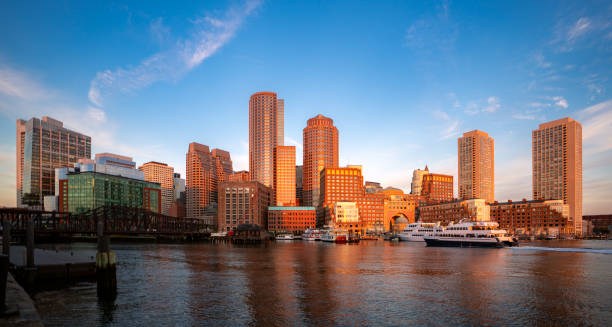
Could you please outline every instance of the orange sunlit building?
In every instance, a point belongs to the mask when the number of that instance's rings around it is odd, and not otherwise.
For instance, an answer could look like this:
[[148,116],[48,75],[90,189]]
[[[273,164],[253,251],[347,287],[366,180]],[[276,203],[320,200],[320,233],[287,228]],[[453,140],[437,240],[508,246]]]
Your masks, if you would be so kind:
[[206,216],[206,207],[217,201],[217,185],[219,181],[222,181],[233,172],[232,168],[232,164],[229,153],[226,151],[215,149],[211,152],[208,146],[193,142],[188,145],[190,146],[186,155],[186,216],[192,218],[202,218]]
[[428,174],[424,174],[422,178],[421,193],[425,202],[430,203],[434,203],[445,202],[453,200],[453,176],[441,174],[430,173]]
[[259,182],[255,181],[224,181],[219,184],[218,193],[219,201],[216,221],[219,231],[227,231],[236,230],[241,224],[254,224],[259,226],[264,229],[267,227],[267,216],[268,208],[271,203],[271,189]]
[[274,153],[274,161],[275,165],[274,174],[274,199],[273,203],[278,206],[296,206],[296,169],[295,146],[276,146]]
[[458,140],[458,176],[459,198],[464,199],[484,199],[488,202],[494,202],[494,140],[487,133],[477,130],[464,133]]
[[312,228],[316,227],[316,211],[314,207],[302,207],[280,206],[272,206],[268,208],[268,223],[267,230],[273,232],[287,232],[302,233],[308,228]]
[[338,167],[339,163],[338,146],[338,130],[333,124],[332,119],[319,114],[315,117],[309,119],[306,126],[303,131],[303,188],[302,193],[304,205],[317,207],[320,203],[320,191],[319,186],[320,174],[323,169],[329,167]]
[[498,222],[500,227],[515,235],[544,236],[550,236],[569,235],[574,233],[574,229],[573,222],[569,221],[568,206],[563,204],[563,200],[540,200],[530,201],[525,200],[514,202],[510,200],[501,204],[496,201],[490,204],[490,217],[492,221]]
[[227,180],[230,181],[248,181],[250,180],[250,176],[248,171],[242,170],[243,171],[238,171],[233,173],[230,175],[229,176]]
[[249,171],[251,180],[262,182],[266,186],[272,188],[274,181],[274,148],[279,145],[284,145],[284,99],[277,99],[277,94],[273,92],[258,92],[251,96],[249,102]]
[[567,117],[561,119],[541,124],[538,129],[532,132],[533,199],[554,200],[559,199],[569,206],[569,216],[573,223],[576,235],[582,235],[582,125],[571,118]]
[[408,223],[414,223],[416,216],[416,209],[422,202],[422,196],[410,194],[405,194],[402,190],[394,188],[386,188],[380,192],[384,195],[384,231],[388,231],[392,230],[399,231],[403,230]]
[[144,181],[159,183],[161,187],[161,212],[165,215],[169,215],[171,206],[174,201],[174,168],[164,163],[152,161],[144,164],[138,168],[140,170],[144,172]]

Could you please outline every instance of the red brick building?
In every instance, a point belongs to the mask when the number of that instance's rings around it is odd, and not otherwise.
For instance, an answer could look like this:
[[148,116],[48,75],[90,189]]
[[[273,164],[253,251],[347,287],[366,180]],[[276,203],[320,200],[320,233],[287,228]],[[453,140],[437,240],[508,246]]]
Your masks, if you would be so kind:
[[268,208],[268,231],[275,232],[286,232],[301,233],[308,228],[312,228],[316,227],[316,212],[315,207],[292,207],[274,206]]
[[249,181],[250,179],[249,172],[244,170],[240,171],[235,172],[229,176],[227,180],[230,181]]
[[574,233],[574,223],[570,220],[568,206],[563,204],[563,200],[540,200],[528,201],[524,199],[521,201],[510,201],[502,203],[495,202],[490,204],[490,219],[499,223],[500,227],[513,234],[519,235],[542,236],[550,236],[569,235]]
[[267,187],[261,183],[256,181],[226,181],[219,183],[218,191],[218,207],[217,222],[219,231],[226,231],[235,230],[240,224],[255,224],[265,229],[267,226],[267,209],[271,203],[271,188]]
[[437,203],[450,201],[454,199],[453,192],[453,176],[441,174],[430,173],[423,175],[422,179],[421,190],[421,194],[425,202],[430,203]]

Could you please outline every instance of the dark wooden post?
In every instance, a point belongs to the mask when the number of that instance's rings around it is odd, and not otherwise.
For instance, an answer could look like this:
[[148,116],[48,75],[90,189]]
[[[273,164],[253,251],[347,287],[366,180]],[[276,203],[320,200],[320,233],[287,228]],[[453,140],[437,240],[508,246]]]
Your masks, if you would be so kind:
[[25,270],[26,274],[27,287],[30,291],[34,290],[36,279],[35,255],[34,228],[34,221],[35,217],[32,215],[26,215],[26,266]]
[[8,258],[10,263],[10,250],[11,230],[11,223],[9,219],[8,218],[4,218],[2,223],[3,227],[3,247],[2,254],[7,255]]
[[116,269],[115,254],[110,249],[110,243],[108,235],[105,235],[104,230],[104,223],[102,217],[97,217],[98,252],[96,256],[97,293],[99,298],[106,301],[114,301],[117,295],[116,274]]

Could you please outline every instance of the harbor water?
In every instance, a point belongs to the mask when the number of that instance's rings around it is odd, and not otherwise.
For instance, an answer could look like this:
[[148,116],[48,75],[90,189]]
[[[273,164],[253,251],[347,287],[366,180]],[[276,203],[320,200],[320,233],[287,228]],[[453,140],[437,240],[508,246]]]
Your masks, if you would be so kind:
[[[111,244],[117,256],[118,297],[113,305],[98,303],[95,283],[83,283],[60,290],[38,292],[35,299],[45,326],[157,326],[161,325],[176,326],[205,325],[228,326],[258,325],[269,326],[328,325],[361,326],[454,326],[475,325],[498,326],[567,326],[582,325],[603,326],[612,324],[612,241],[549,241],[522,243],[518,248],[489,249],[485,248],[425,248],[424,243],[363,241],[359,244],[339,244],[299,241],[280,241],[260,246],[240,247],[227,244]],[[72,244],[69,250],[86,255],[95,253],[95,244]]]

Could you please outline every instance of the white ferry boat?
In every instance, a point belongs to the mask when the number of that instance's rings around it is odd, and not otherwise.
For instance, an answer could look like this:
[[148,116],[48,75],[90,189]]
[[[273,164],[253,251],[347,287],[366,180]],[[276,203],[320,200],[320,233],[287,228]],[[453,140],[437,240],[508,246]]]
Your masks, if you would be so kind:
[[320,233],[319,229],[312,229],[308,228],[302,235],[302,239],[308,241],[320,241],[321,239],[321,231]]
[[518,239],[509,235],[505,230],[499,228],[498,222],[486,221],[479,221],[475,222],[463,220],[456,224],[447,226],[443,231],[432,236],[423,237],[428,246],[464,247],[495,247],[518,246]]
[[400,240],[402,241],[425,242],[424,237],[429,237],[433,236],[437,233],[441,233],[444,229],[437,223],[424,223],[418,222],[416,223],[408,224],[404,230],[398,235]]
[[331,228],[328,227],[321,230],[321,241],[328,242],[342,243],[346,243],[349,240],[348,233],[346,230]]
[[294,240],[295,238],[293,234],[289,233],[285,233],[281,234],[277,234],[275,238],[277,240]]

